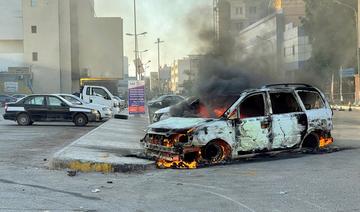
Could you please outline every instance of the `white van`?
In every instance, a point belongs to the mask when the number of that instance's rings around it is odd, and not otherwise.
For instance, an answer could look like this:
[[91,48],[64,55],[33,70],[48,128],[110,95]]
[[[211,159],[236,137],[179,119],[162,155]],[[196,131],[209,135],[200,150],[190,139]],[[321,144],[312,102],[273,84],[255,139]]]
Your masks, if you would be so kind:
[[119,103],[114,97],[109,90],[105,87],[99,86],[85,85],[82,90],[80,94],[80,98],[83,99],[84,102],[89,103],[97,104],[106,106],[112,109],[113,114],[116,114],[120,112]]

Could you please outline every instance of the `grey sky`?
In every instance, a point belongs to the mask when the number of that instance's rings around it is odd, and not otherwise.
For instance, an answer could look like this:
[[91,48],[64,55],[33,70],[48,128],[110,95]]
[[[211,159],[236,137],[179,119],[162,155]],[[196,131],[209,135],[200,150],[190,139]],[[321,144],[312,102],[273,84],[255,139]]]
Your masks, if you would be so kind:
[[[150,51],[142,54],[142,58],[144,62],[151,60],[151,65],[147,72],[147,76],[150,71],[157,71],[157,47],[154,43],[158,37],[165,41],[161,46],[161,63],[171,64],[176,59],[181,58],[189,54],[196,53],[196,47],[193,46],[195,35],[191,35],[186,31],[190,28],[185,26],[189,15],[199,15],[199,11],[193,9],[195,8],[204,7],[209,9],[208,12],[201,15],[203,19],[208,19],[211,25],[211,17],[208,17],[212,10],[212,0],[137,0],[137,24],[138,33],[145,32],[149,33],[145,36],[139,37],[139,51],[149,49]],[[96,0],[95,7],[97,16],[122,17],[124,21],[124,54],[129,57],[130,69],[130,74],[134,74],[134,66],[132,61],[134,57],[134,38],[125,35],[126,32],[134,33],[133,8],[133,0]]]

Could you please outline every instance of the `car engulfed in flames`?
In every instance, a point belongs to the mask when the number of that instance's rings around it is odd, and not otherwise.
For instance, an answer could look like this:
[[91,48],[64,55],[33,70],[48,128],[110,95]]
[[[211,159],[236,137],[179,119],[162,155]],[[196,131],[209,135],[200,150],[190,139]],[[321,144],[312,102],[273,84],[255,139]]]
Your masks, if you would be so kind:
[[195,108],[193,102],[188,108],[196,112],[196,116],[184,117],[173,117],[151,124],[148,128],[145,136],[141,141],[146,156],[155,160],[158,168],[196,168],[203,164],[215,164],[225,162],[229,160],[252,156],[269,152],[290,151],[305,149],[317,150],[329,146],[333,141],[331,136],[332,124],[332,112],[329,105],[324,96],[318,89],[308,85],[298,84],[292,86],[268,87],[244,91],[231,105],[220,105],[216,107],[209,107],[199,102]]

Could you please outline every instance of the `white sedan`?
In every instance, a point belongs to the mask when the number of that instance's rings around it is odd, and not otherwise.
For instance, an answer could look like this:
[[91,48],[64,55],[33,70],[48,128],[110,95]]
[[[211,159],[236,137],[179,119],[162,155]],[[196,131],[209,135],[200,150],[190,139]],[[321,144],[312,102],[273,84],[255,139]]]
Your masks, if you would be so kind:
[[100,113],[101,117],[101,121],[102,120],[110,119],[112,116],[112,112],[110,108],[106,106],[92,103],[87,103],[78,97],[74,95],[68,94],[57,94],[66,100],[75,105],[82,105],[87,107],[88,108],[96,110]]

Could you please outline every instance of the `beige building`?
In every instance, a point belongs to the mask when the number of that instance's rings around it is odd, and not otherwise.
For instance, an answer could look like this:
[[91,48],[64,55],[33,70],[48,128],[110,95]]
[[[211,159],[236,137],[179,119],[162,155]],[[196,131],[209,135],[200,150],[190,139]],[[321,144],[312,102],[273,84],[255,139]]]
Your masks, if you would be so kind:
[[0,72],[8,71],[8,67],[23,66],[23,31],[21,15],[21,0],[1,0],[0,3]]
[[184,89],[184,85],[183,85],[186,80],[193,80],[197,77],[199,70],[200,66],[200,62],[202,57],[201,55],[189,55],[189,56],[182,59],[175,60],[171,68],[171,92],[176,93],[182,93]]
[[[32,90],[36,93],[74,92],[79,90],[79,80],[84,77],[99,78],[123,78],[123,23],[121,18],[96,17],[94,10],[94,0],[5,0],[8,4],[7,9],[3,9],[5,4],[0,4],[0,14],[4,15],[3,11],[8,12],[16,13],[20,10],[20,15],[11,14],[9,21],[0,21],[0,29],[12,29],[13,35],[9,36],[6,30],[0,31],[0,61],[5,60],[9,62],[8,67],[13,66],[24,66],[29,67],[33,77],[32,82]],[[15,61],[13,64],[8,61]],[[9,9],[9,5],[13,8]]]

